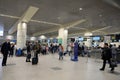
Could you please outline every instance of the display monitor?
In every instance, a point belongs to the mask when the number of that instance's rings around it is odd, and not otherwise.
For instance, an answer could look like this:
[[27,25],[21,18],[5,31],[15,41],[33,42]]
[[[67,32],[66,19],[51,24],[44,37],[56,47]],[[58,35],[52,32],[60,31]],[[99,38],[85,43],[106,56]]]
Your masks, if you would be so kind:
[[75,40],[75,38],[71,38],[71,42],[74,42]]
[[49,44],[51,42],[49,38],[47,41]]
[[79,41],[83,41],[85,39],[83,37],[79,37]]
[[93,40],[97,41],[101,39],[100,38],[99,36],[95,36],[94,38],[93,36]]
[[120,39],[120,34],[117,34],[116,37],[116,38],[117,43]]
[[58,39],[54,38],[53,41],[53,43],[57,43],[58,41]]

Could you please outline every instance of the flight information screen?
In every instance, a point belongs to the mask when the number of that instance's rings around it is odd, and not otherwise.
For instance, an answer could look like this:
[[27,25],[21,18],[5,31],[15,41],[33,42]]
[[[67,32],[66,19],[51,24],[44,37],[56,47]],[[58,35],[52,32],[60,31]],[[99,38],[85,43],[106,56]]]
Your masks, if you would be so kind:
[[100,37],[96,36],[97,37],[93,37],[93,40],[100,40]]

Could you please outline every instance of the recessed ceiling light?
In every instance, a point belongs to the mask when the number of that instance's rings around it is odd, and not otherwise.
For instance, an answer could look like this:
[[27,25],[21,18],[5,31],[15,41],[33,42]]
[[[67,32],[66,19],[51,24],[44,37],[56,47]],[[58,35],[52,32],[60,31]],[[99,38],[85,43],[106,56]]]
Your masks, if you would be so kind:
[[91,26],[93,26],[92,22],[90,25]]
[[100,14],[99,17],[102,17],[102,14]]
[[83,8],[79,8],[79,10],[83,10]]
[[61,19],[61,17],[58,17],[58,19]]

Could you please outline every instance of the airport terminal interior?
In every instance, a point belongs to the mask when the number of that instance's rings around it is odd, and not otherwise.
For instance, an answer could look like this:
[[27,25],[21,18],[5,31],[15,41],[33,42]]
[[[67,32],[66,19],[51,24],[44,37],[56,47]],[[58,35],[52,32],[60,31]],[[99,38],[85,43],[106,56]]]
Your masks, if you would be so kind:
[[120,0],[0,0],[0,80],[120,80]]

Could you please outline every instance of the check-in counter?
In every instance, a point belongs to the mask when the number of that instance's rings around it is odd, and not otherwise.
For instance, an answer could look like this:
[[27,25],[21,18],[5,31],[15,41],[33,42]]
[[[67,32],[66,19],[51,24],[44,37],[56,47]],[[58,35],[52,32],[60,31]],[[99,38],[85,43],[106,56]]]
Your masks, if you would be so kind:
[[117,51],[117,61],[120,62],[120,49],[118,50]]
[[102,50],[100,49],[93,49],[90,51],[90,55],[93,59],[94,58],[100,59],[101,58],[101,54]]
[[[101,59],[101,55],[102,51],[101,49],[94,49],[90,51],[90,55],[92,58]],[[120,50],[117,50],[116,59],[119,63],[120,61]]]

